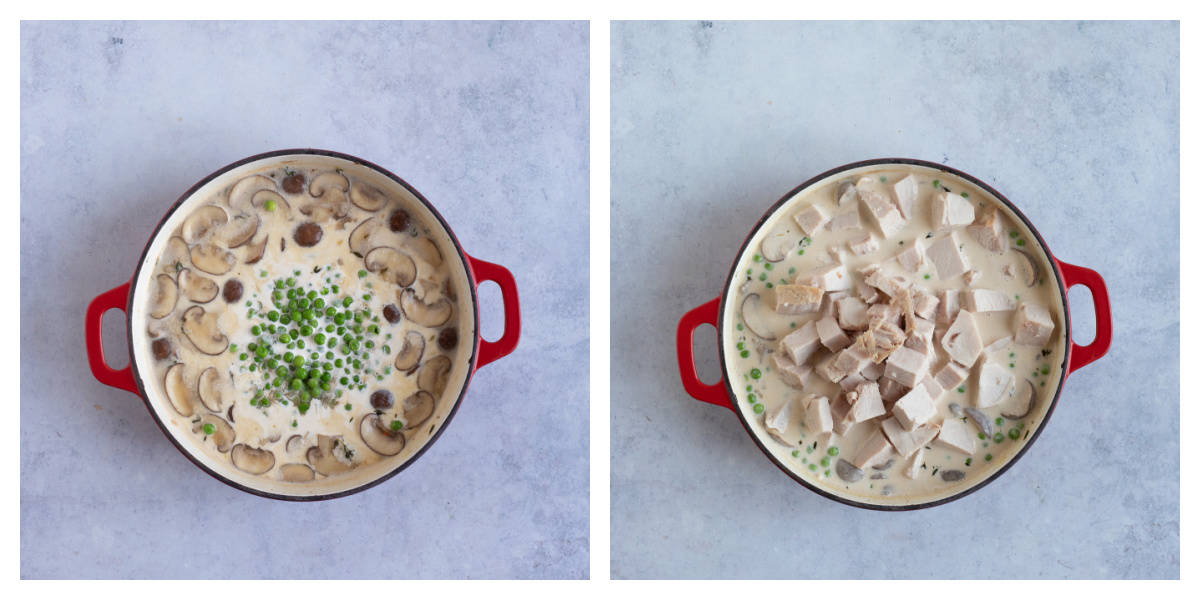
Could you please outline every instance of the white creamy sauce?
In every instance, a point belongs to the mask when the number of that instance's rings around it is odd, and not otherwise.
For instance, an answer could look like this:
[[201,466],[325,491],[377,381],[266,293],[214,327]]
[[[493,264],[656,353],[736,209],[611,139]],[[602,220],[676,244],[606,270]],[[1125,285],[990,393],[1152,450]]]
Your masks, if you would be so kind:
[[[985,191],[950,174],[923,167],[872,167],[839,174],[790,198],[752,239],[736,271],[731,301],[726,304],[725,354],[737,406],[769,451],[798,476],[839,496],[880,504],[904,505],[931,501],[958,493],[996,472],[1020,450],[1038,427],[1061,378],[1065,345],[1062,301],[1048,260],[1025,225]],[[860,329],[845,329],[830,295],[857,298],[866,306],[904,303],[864,281],[871,265],[879,266],[878,277],[899,282],[897,295],[958,290],[963,311],[968,307],[964,293],[979,293],[972,316],[984,350],[963,366],[967,379],[949,389],[918,382],[929,394],[929,412],[896,416],[897,395],[904,409],[923,405],[919,393],[904,401],[911,388],[882,373],[901,350],[853,366],[849,380],[830,381],[842,373],[824,363],[849,349],[832,350],[823,342],[795,369],[808,375],[801,381],[780,371],[775,356],[788,355],[783,338],[829,316],[845,339],[833,346],[867,344]],[[957,314],[956,309],[945,323],[934,312],[924,325],[932,332],[928,346],[900,346],[921,356],[929,381],[953,360],[942,340]],[[950,234],[970,272],[941,278],[927,249]],[[1018,334],[1024,304],[1032,312],[1043,306],[1053,324],[1049,334],[1019,336],[1026,344],[1002,341]],[[1002,242],[989,251],[968,227],[984,220],[990,208],[996,208]],[[815,313],[775,304],[807,283],[822,289]],[[849,409],[842,433],[827,431],[818,407],[808,410],[820,398]],[[933,220],[935,196],[960,198],[958,224],[938,227]],[[854,400],[868,397],[882,386],[890,391],[877,411],[863,403],[863,421],[853,421]],[[932,437],[899,450],[889,434],[904,435],[896,426]],[[909,316],[901,309],[895,323],[903,341],[922,335],[909,327]],[[864,197],[887,203],[883,227],[875,218]],[[895,185],[900,182],[915,193],[911,206],[902,206]],[[879,248],[860,255],[850,249],[869,235]],[[811,275],[842,265],[845,279],[833,274],[817,282]],[[918,251],[903,258],[917,259],[914,272],[896,258],[915,247]],[[855,194],[838,201],[846,181],[854,185]],[[852,462],[857,457],[863,465],[843,464],[846,477],[839,475],[838,461]],[[1007,310],[985,311],[994,300]],[[972,210],[964,223],[961,211],[969,205]],[[785,404],[790,405],[790,415],[779,413]],[[895,418],[886,434],[882,424]],[[964,433],[974,446],[963,447]],[[906,379],[901,369],[893,377]]]
[[[474,333],[462,316],[449,265],[458,258],[453,248],[444,247],[407,201],[345,171],[321,163],[292,160],[238,178],[191,209],[155,261],[147,295],[146,334],[154,364],[145,382],[170,401],[165,413],[178,436],[191,436],[212,460],[229,462],[245,473],[279,481],[303,482],[339,476],[392,457],[406,461],[427,442],[452,406],[457,389],[447,389],[451,370],[461,370],[473,346]],[[307,223],[320,228],[320,241],[302,246],[297,228]],[[171,306],[155,304],[159,293],[169,296],[174,285],[176,299]],[[289,304],[302,319],[283,325]],[[306,374],[288,366],[287,356],[300,363]],[[310,315],[298,308],[304,296]],[[206,226],[200,214],[216,219]]]

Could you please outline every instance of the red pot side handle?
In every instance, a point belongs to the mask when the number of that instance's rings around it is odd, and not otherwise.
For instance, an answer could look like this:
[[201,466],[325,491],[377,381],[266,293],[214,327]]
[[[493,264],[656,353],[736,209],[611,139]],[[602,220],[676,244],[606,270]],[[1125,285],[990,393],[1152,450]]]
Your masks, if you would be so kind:
[[1067,375],[1095,361],[1105,355],[1111,347],[1112,339],[1112,321],[1110,301],[1106,285],[1100,274],[1093,270],[1063,262],[1055,258],[1063,277],[1068,296],[1073,285],[1083,285],[1089,289],[1093,298],[1096,328],[1095,337],[1091,344],[1084,346],[1078,345],[1071,341],[1071,358],[1067,371]]
[[476,279],[476,286],[485,281],[493,281],[499,286],[504,307],[504,332],[500,339],[493,342],[485,340],[481,337],[476,369],[504,357],[513,352],[519,342],[521,322],[517,287],[514,278],[509,270],[502,266],[484,261],[468,256],[468,260]]
[[715,384],[709,385],[700,380],[695,364],[693,346],[695,329],[704,324],[717,325],[720,296],[685,313],[680,321],[677,332],[677,352],[680,374],[685,391],[695,399],[733,410],[734,406],[726,390],[723,379]]
[[105,359],[102,342],[102,319],[104,314],[110,310],[117,309],[125,312],[131,283],[127,282],[94,298],[87,308],[85,318],[85,338],[89,364],[94,375],[101,383],[137,394],[138,390],[135,384],[131,366],[127,366],[120,370],[112,369]]

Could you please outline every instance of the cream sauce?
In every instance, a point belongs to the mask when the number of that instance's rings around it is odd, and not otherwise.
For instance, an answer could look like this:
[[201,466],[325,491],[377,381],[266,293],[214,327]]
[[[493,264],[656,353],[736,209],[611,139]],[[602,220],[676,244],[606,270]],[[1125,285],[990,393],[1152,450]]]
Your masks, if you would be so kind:
[[[876,504],[905,505],[933,501],[960,492],[996,472],[1020,450],[1039,425],[1061,377],[1065,349],[1061,298],[1046,256],[1024,224],[984,190],[951,174],[923,167],[898,165],[870,167],[836,175],[789,198],[749,243],[737,267],[732,300],[726,304],[725,357],[739,409],[771,453],[798,476],[837,495]],[[1002,291],[1016,300],[1047,306],[1056,326],[1044,346],[1035,347],[1013,343],[978,358],[1003,366],[1016,377],[999,405],[982,409],[993,431],[991,437],[958,409],[974,408],[978,391],[978,364],[957,388],[944,391],[933,400],[938,414],[928,421],[959,420],[968,425],[977,445],[971,455],[947,448],[935,441],[924,445],[923,458],[913,479],[902,473],[910,464],[892,449],[886,457],[892,465],[884,470],[866,465],[862,478],[850,483],[838,475],[837,460],[850,459],[890,415],[890,403],[885,415],[855,424],[843,435],[816,432],[805,420],[805,400],[811,395],[826,397],[832,405],[844,389],[814,372],[801,390],[786,383],[770,359],[782,338],[823,313],[775,314],[772,288],[793,282],[822,267],[842,263],[854,283],[863,281],[858,269],[879,264],[885,275],[903,275],[915,289],[935,294],[943,289],[985,289]],[[1009,249],[998,255],[981,246],[962,226],[939,230],[932,225],[931,206],[934,193],[947,190],[970,200],[978,216],[989,206],[998,207]],[[836,197],[840,182],[855,182],[859,191],[874,190],[895,206],[893,184],[909,174],[916,176],[918,194],[904,228],[886,238],[859,199],[840,206]],[[893,257],[916,243],[923,248],[953,229],[968,266],[977,271],[969,284],[964,274],[941,280],[927,255],[916,273],[904,269]],[[814,204],[828,217],[858,211],[862,229],[831,231],[827,223],[807,237],[792,217]],[[975,314],[983,346],[1014,333],[1014,311]],[[801,237],[780,262],[764,261],[762,244],[772,233]],[[740,310],[747,294],[759,294],[763,300],[758,333],[775,338],[767,342],[746,327]],[[767,433],[763,419],[788,402],[793,403],[790,421],[780,437]],[[1004,419],[1001,414],[1020,414],[1025,408],[1016,394],[1027,379],[1033,386],[1036,405],[1023,420]],[[930,377],[951,359],[939,341],[948,325],[938,324],[933,340],[936,354],[929,364]],[[847,246],[869,232],[879,244],[879,250],[860,256]],[[1017,249],[1031,257],[1039,272],[1032,288],[1024,280],[1025,267]],[[832,353],[822,347],[807,363],[816,366]],[[946,471],[962,473],[961,480],[946,480]],[[880,292],[881,303],[889,298]],[[847,293],[856,296],[853,286]]]

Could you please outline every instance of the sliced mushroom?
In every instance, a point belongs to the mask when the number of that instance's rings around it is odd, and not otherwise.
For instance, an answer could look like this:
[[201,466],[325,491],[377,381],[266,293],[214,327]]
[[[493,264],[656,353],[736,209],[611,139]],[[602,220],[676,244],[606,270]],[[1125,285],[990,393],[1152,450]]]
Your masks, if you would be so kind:
[[1022,273],[1022,278],[1027,287],[1033,287],[1037,282],[1040,277],[1040,269],[1030,254],[1020,249],[1012,248],[1016,256],[1016,262],[1018,265],[1018,270]]
[[176,305],[178,298],[178,286],[174,279],[165,274],[160,274],[155,277],[149,302],[151,318],[161,319],[169,315]]
[[384,222],[377,217],[371,217],[361,222],[351,233],[348,240],[348,244],[351,251],[360,256],[365,256],[367,252],[375,246],[371,242],[372,234],[384,226]]
[[396,357],[394,364],[395,368],[399,371],[409,374],[416,370],[420,363],[425,347],[425,341],[423,336],[419,332],[410,330],[406,333],[400,350]]
[[[417,376],[418,388],[431,393],[436,397],[440,397],[445,389],[451,367],[451,360],[445,356],[436,356],[424,362],[419,369]],[[409,399],[405,399],[406,405]]]
[[800,238],[795,231],[785,223],[774,228],[763,240],[761,244],[761,252],[764,259],[768,262],[775,263],[783,260],[797,244]]
[[204,415],[198,422],[194,423],[192,429],[193,433],[199,433],[203,431],[205,425],[211,425],[213,428],[213,433],[205,435],[214,442],[218,451],[222,453],[228,452],[236,439],[236,432],[230,424],[223,419],[215,415]]
[[339,202],[343,200],[346,192],[349,191],[349,182],[345,176],[336,172],[328,172],[317,176],[311,183],[309,187],[310,195],[326,201],[335,202]]
[[994,430],[992,423],[987,415],[979,409],[972,407],[964,407],[963,410],[969,418],[980,430],[985,436],[990,437],[994,434]]
[[184,268],[178,275],[178,285],[185,297],[194,302],[203,304],[213,300],[220,291],[220,286],[213,280],[203,276],[192,270]]
[[1026,385],[1022,386],[1018,383],[1018,389],[1016,395],[1018,399],[1017,406],[1023,406],[1024,410],[1019,414],[1010,414],[1002,413],[1002,417],[1012,420],[1019,420],[1028,417],[1036,406],[1036,398],[1035,387],[1032,381],[1025,379],[1024,381]]
[[885,471],[891,468],[895,464],[895,459],[891,457],[886,463],[874,465],[870,468],[877,471]]
[[[251,199],[251,204],[255,209],[261,213],[276,215],[283,220],[289,220],[291,216],[291,208],[289,203],[285,200],[283,196],[272,190],[261,190],[254,195]],[[274,202],[273,209],[268,208],[267,203],[270,201]]]
[[210,355],[218,355],[225,351],[229,344],[229,340],[218,328],[218,317],[216,313],[207,313],[201,306],[192,306],[183,314],[182,323],[182,331],[187,338],[200,352]]
[[438,327],[449,321],[453,311],[453,305],[444,297],[431,304],[427,304],[417,298],[416,293],[412,288],[407,288],[397,293],[402,312],[408,319],[420,325],[428,327]]
[[844,459],[838,459],[835,468],[837,475],[844,481],[851,483],[861,480],[865,473],[863,470],[856,467],[852,464]]
[[[429,392],[422,390],[411,395],[403,401],[403,408],[404,430],[411,430],[417,428],[429,419],[433,415],[435,404],[435,398]],[[444,389],[445,382],[441,381],[439,386]]]
[[201,243],[192,247],[190,251],[191,262],[197,269],[213,275],[222,275],[230,271],[236,264],[236,257],[230,252],[212,243]]
[[218,371],[215,367],[208,367],[203,371],[198,379],[198,397],[207,409],[215,413],[220,413],[226,402],[230,397],[231,393],[229,383]]
[[159,265],[161,270],[169,274],[174,275],[184,268],[189,260],[189,249],[187,244],[180,236],[170,236],[163,252],[159,259]]
[[371,250],[365,255],[364,260],[367,270],[379,273],[382,278],[401,287],[411,286],[416,277],[417,269],[415,263],[411,257],[393,248],[387,247],[378,247]]
[[156,360],[164,360],[172,354],[172,347],[170,341],[165,338],[160,338],[152,341],[151,346],[152,352]]
[[172,407],[183,417],[190,417],[194,412],[191,387],[185,384],[183,377],[184,363],[176,363],[167,369],[164,378],[164,387],[165,393]]
[[215,205],[205,205],[194,212],[184,221],[181,233],[185,242],[193,244],[203,239],[211,232],[228,223],[228,216],[225,210]]
[[239,247],[249,242],[258,231],[260,224],[260,219],[256,214],[243,212],[232,215],[227,224],[220,228],[217,239],[227,247],[231,249]]
[[312,468],[306,465],[298,463],[290,463],[280,466],[280,476],[284,481],[293,482],[308,482],[315,480],[315,474]]
[[227,420],[231,423],[235,423],[234,413],[234,409],[235,405],[231,403],[228,409],[226,414]]
[[416,256],[432,266],[437,267],[442,264],[443,258],[440,250],[434,242],[426,237],[411,238],[405,242],[405,246],[413,251]]
[[359,182],[354,185],[350,191],[350,200],[356,206],[368,212],[376,212],[385,206],[388,200],[387,196],[379,189],[363,183]]
[[402,432],[393,430],[382,422],[377,414],[372,412],[361,418],[359,429],[360,436],[367,447],[379,454],[385,456],[393,456],[400,453],[406,445],[406,439]]
[[963,408],[957,403],[949,403],[948,407],[953,416],[957,418],[961,418],[966,417]]
[[330,475],[348,472],[356,466],[352,463],[346,463],[339,460],[334,453],[334,446],[341,441],[337,438],[318,434],[318,443],[307,450],[306,457],[310,465],[319,473],[323,475]]
[[941,478],[946,482],[954,482],[959,481],[965,478],[965,472],[958,470],[943,470],[941,473]]
[[290,436],[285,444],[285,451],[290,454],[295,453],[302,449],[303,435],[295,434]]
[[269,450],[255,448],[240,443],[232,447],[231,459],[235,467],[245,472],[256,475],[265,473],[275,466],[275,455]]
[[746,294],[743,300],[741,308],[742,316],[742,320],[746,327],[755,335],[767,341],[772,341],[777,338],[770,331],[763,319],[764,306],[760,295],[756,293]]
[[262,175],[252,175],[239,180],[231,187],[228,199],[229,206],[236,211],[248,213],[253,205],[253,199],[260,191],[269,191],[277,195],[275,180]]
[[264,235],[258,241],[252,242],[245,247],[246,251],[243,259],[246,264],[254,264],[261,260],[265,253],[265,250],[270,236]]

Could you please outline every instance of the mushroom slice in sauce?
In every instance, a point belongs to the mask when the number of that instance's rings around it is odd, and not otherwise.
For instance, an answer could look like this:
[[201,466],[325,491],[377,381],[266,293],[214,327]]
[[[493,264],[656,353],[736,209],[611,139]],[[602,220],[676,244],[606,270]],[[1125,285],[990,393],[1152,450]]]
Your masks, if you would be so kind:
[[[417,428],[429,419],[434,412],[435,398],[428,392],[423,390],[415,393],[406,398],[402,404],[405,430],[411,430]],[[439,386],[444,389],[446,382],[442,381]]]
[[290,436],[285,444],[285,451],[290,454],[297,452],[302,448],[303,436],[295,434]]
[[973,407],[964,407],[963,410],[970,420],[974,422],[975,424],[985,436],[990,437],[994,434],[994,429],[992,423],[987,415],[982,411]]
[[178,273],[178,284],[185,297],[196,303],[206,303],[214,299],[220,291],[220,286],[212,279],[205,277],[190,269],[185,268]]
[[246,246],[246,250],[244,260],[245,264],[254,264],[261,260],[265,253],[265,249],[269,240],[269,236],[265,235],[258,241],[252,242]]
[[352,470],[356,465],[339,461],[334,452],[339,450],[334,447],[336,442],[340,447],[340,439],[324,435],[318,434],[318,443],[307,450],[306,457],[310,465],[319,473],[323,475],[330,475],[342,473]]
[[183,379],[184,363],[177,363],[168,368],[164,376],[164,389],[168,400],[177,413],[184,417],[190,417],[194,412],[194,406],[192,400],[192,392],[190,386],[186,385]]
[[344,195],[350,188],[349,181],[344,175],[334,172],[328,172],[317,176],[311,183],[309,187],[310,196],[333,202],[341,201]]
[[[274,214],[284,220],[289,220],[291,217],[291,208],[289,203],[285,200],[283,196],[272,190],[262,190],[254,194],[250,202],[253,207],[261,213]],[[274,201],[275,205],[274,211],[267,208],[267,201]]]
[[419,258],[432,266],[437,267],[441,265],[443,261],[442,255],[436,244],[427,237],[416,237],[405,242],[405,246],[412,251]]
[[844,481],[852,483],[861,480],[865,474],[865,472],[844,459],[838,459],[835,469],[838,476]]
[[186,261],[190,261],[188,244],[180,237],[176,235],[169,238],[163,253],[158,260],[158,264],[164,272],[174,275],[186,266]]
[[1037,282],[1040,277],[1040,269],[1032,257],[1026,252],[1019,249],[1013,248],[1016,258],[1018,269],[1021,273],[1022,279],[1027,287],[1033,287]]
[[206,205],[196,210],[184,221],[181,232],[185,242],[193,244],[203,239],[211,232],[224,225],[228,222],[228,216],[225,210],[215,205]]
[[404,435],[401,431],[393,431],[379,419],[378,414],[370,413],[360,419],[359,433],[364,443],[373,451],[384,456],[393,456],[400,453],[407,443]]
[[416,278],[417,269],[413,259],[407,255],[393,248],[387,247],[378,247],[369,251],[364,258],[365,266],[368,271],[379,273],[381,278],[402,287],[410,286]]
[[236,439],[236,432],[230,424],[220,417],[215,415],[204,415],[198,422],[194,423],[192,429],[193,433],[201,433],[204,429],[204,425],[211,425],[213,429],[213,433],[209,434],[205,433],[214,443],[218,451],[222,453],[228,452]]
[[220,413],[231,393],[230,386],[226,380],[215,367],[208,367],[199,376],[197,388],[199,398],[206,408],[215,413]]
[[192,306],[182,316],[182,330],[186,337],[200,352],[210,355],[218,355],[225,351],[229,344],[227,336],[220,332],[217,325],[218,316],[214,313],[207,313],[201,306]]
[[155,319],[161,319],[169,315],[173,310],[178,300],[178,286],[174,279],[165,274],[160,274],[155,277],[149,304],[149,312],[151,317]]
[[369,185],[359,182],[354,185],[350,191],[350,199],[353,204],[363,210],[370,212],[376,212],[385,206],[388,200],[387,196],[379,189]]
[[1026,418],[1030,415],[1036,404],[1036,395],[1034,383],[1027,379],[1024,379],[1024,384],[1018,384],[1016,396],[1018,400],[1016,405],[1025,407],[1020,414],[1014,414],[1002,413],[1002,417],[1012,420],[1018,420]]
[[370,239],[375,232],[384,226],[384,222],[377,217],[372,217],[363,221],[353,229],[348,239],[348,244],[351,251],[360,256],[364,256],[374,246],[370,246]]
[[438,327],[449,321],[453,311],[453,305],[444,297],[429,305],[417,298],[416,293],[411,287],[398,292],[398,297],[403,314],[410,320],[425,327]]
[[400,350],[396,357],[394,365],[397,370],[410,375],[419,365],[425,348],[425,341],[423,336],[419,332],[410,330],[406,333]]
[[231,187],[228,199],[229,206],[236,211],[246,212],[250,210],[253,205],[253,199],[260,191],[270,191],[278,196],[276,192],[276,184],[274,180],[262,175],[252,175],[239,180]]
[[800,237],[785,223],[770,231],[761,244],[762,257],[769,262],[775,263],[783,260],[791,250],[795,248]]
[[250,474],[259,475],[265,473],[275,466],[275,455],[269,450],[254,448],[245,444],[240,443],[232,447],[231,456],[232,463],[239,469]]
[[[431,393],[440,398],[445,389],[451,367],[451,362],[449,358],[443,355],[439,355],[428,360],[421,365],[417,375],[417,382],[420,389]],[[408,398],[404,402],[408,404]]]
[[289,463],[281,466],[279,471],[282,479],[289,482],[308,482],[315,480],[315,474],[312,468],[306,465],[298,463]]
[[211,243],[201,243],[191,247],[190,256],[192,263],[197,269],[213,275],[223,275],[231,270],[236,264],[236,258],[231,252]]
[[260,219],[255,213],[235,213],[226,225],[221,228],[218,238],[225,246],[231,249],[239,247],[250,241],[257,232],[260,225]]
[[756,293],[746,294],[743,300],[741,308],[742,316],[742,320],[746,327],[755,335],[767,341],[772,341],[777,338],[770,331],[763,319],[763,312],[765,309],[760,295]]

